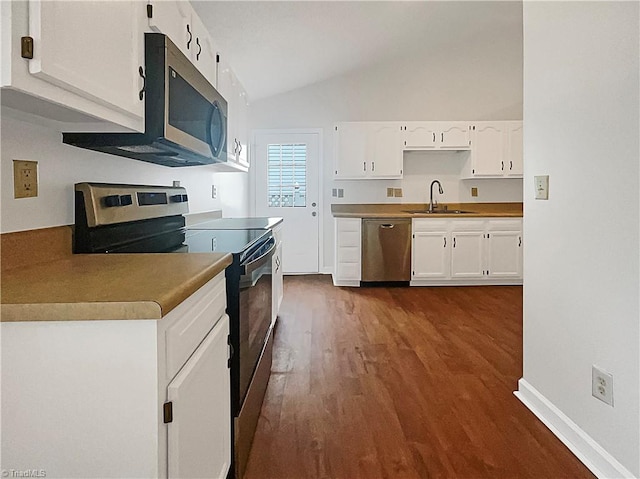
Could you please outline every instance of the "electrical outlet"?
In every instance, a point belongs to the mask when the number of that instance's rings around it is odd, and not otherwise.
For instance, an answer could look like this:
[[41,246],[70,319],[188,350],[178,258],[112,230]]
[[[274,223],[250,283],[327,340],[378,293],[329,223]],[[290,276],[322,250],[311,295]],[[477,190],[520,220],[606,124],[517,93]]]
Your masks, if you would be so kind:
[[613,407],[613,375],[594,365],[592,367],[592,396],[606,403]]
[[14,174],[14,198],[19,198],[38,197],[38,186],[37,161],[13,160]]
[[394,188],[390,187],[389,187],[387,188],[386,189],[386,196],[389,198],[394,196]]
[[477,197],[478,195],[478,188],[476,187],[472,187],[471,190],[471,196],[473,197]]
[[338,198],[343,198],[344,196],[344,190],[341,188],[339,188],[338,191]]
[[217,199],[218,193],[217,187],[214,185],[212,185],[212,199]]
[[542,176],[534,176],[535,182],[535,199],[548,200],[549,192],[549,175],[544,175]]
[[332,197],[337,197],[337,190],[338,189],[334,188],[332,190]]
[[402,188],[393,188],[393,196],[396,197],[403,197],[403,193]]

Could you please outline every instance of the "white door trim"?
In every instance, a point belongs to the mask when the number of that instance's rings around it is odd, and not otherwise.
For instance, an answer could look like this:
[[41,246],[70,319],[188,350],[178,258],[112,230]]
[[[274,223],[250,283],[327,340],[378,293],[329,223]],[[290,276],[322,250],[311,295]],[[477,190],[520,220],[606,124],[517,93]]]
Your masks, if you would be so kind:
[[[255,156],[256,146],[256,136],[260,134],[318,134],[318,159],[319,159],[317,184],[318,192],[318,246],[319,250],[318,255],[318,267],[319,273],[331,274],[331,271],[324,271],[324,223],[325,211],[323,186],[324,180],[323,128],[289,128],[287,129],[255,129],[251,130],[251,143],[249,151],[250,165],[254,165],[256,160]],[[250,214],[255,216],[257,208],[256,188],[255,167],[251,167],[249,171],[249,197]]]

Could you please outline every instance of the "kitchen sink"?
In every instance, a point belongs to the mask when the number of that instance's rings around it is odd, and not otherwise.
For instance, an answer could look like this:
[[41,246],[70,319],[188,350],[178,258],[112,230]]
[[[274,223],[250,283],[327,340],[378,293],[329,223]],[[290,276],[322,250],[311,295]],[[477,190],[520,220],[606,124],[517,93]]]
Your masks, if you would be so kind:
[[474,214],[475,212],[470,211],[458,210],[452,209],[454,210],[436,210],[430,211],[427,209],[422,209],[420,210],[404,210],[404,212],[414,214]]

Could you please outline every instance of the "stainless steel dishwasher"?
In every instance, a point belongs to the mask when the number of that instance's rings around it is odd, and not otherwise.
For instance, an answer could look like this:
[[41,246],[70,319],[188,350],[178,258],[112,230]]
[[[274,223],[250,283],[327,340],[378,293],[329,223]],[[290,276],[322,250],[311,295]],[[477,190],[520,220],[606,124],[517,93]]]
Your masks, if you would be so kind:
[[411,278],[411,219],[362,219],[362,269],[361,282],[386,282],[399,281],[408,282]]

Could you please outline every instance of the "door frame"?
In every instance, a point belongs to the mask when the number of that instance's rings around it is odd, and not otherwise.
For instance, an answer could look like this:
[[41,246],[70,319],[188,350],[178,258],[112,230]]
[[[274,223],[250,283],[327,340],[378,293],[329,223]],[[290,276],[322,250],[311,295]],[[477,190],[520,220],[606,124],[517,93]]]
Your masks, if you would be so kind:
[[255,216],[257,209],[256,184],[255,169],[254,165],[256,160],[255,149],[256,151],[256,136],[262,134],[274,134],[278,135],[297,134],[318,134],[318,176],[317,180],[318,204],[318,274],[328,274],[324,269],[324,222],[325,214],[324,197],[322,185],[324,184],[324,169],[323,128],[288,128],[284,129],[270,128],[265,129],[255,129],[251,130],[250,141],[250,146],[248,154],[250,159],[249,178],[249,210],[251,215]]

